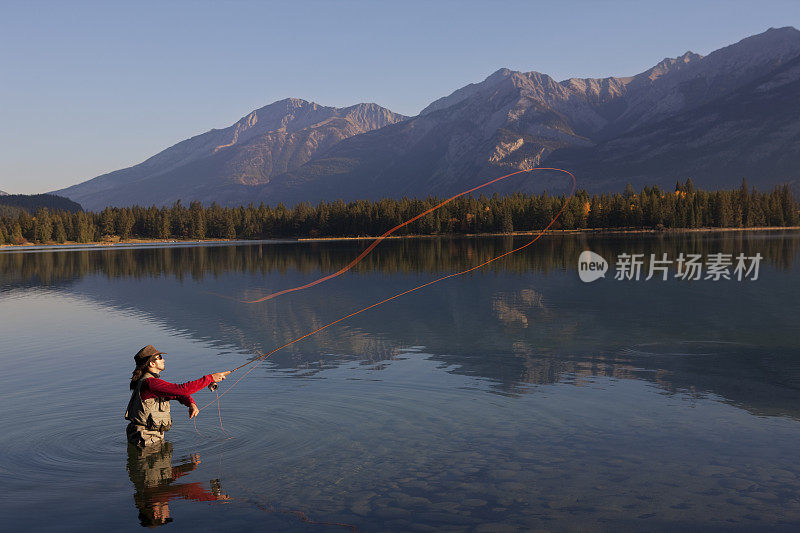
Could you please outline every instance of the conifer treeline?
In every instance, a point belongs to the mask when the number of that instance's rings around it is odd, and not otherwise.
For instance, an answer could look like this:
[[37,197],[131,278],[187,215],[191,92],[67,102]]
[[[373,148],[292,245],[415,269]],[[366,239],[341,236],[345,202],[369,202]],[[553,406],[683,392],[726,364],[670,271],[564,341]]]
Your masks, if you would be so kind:
[[[411,218],[439,203],[440,199],[430,197],[424,200],[412,199],[342,202],[323,202],[314,207],[305,202],[289,209],[281,204],[226,208],[214,204],[206,208],[194,201],[188,208],[179,202],[170,207],[107,208],[100,213],[39,210],[32,216],[23,212],[16,216],[0,215],[0,244],[30,242],[38,243],[93,242],[116,236],[123,240],[131,238],[166,239],[260,239],[329,236],[374,236]],[[673,192],[662,191],[657,187],[646,187],[637,194],[629,184],[623,193],[592,195],[581,189],[569,200],[565,211],[551,229],[606,228],[678,228],[786,226],[798,225],[798,206],[788,185],[778,186],[768,193],[750,190],[744,180],[740,189],[708,192],[698,189],[689,181],[677,184]],[[419,234],[507,233],[542,229],[558,213],[566,200],[564,196],[515,194],[508,196],[462,197],[397,231],[396,235]]]

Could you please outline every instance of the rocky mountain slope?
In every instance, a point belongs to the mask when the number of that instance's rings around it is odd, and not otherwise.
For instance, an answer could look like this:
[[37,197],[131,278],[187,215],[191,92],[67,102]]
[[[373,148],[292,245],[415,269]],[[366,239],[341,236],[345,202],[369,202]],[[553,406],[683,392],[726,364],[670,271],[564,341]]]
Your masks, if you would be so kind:
[[[452,194],[501,173],[538,166],[553,166],[577,171],[580,186],[593,191],[620,190],[627,181],[639,186],[655,184],[670,188],[676,180],[692,177],[697,185],[709,187],[736,186],[746,174],[751,184],[766,187],[800,177],[799,143],[800,116],[793,94],[798,94],[796,62],[800,56],[800,32],[790,27],[759,34],[703,57],[689,52],[679,57],[664,60],[641,74],[627,78],[573,79],[557,82],[543,73],[499,70],[479,84],[471,84],[429,105],[418,117],[343,142],[260,190],[260,197],[289,202],[339,197],[347,199],[405,195]],[[563,177],[536,174],[494,188],[498,191],[554,189],[564,185]]]
[[109,173],[80,184],[56,192],[77,201],[89,210],[97,210],[109,205],[150,204],[165,205],[182,198],[186,202],[197,199],[209,204],[214,200],[229,203],[243,202],[254,186],[269,183],[274,176],[305,164],[317,153],[330,147],[343,139],[394,123],[407,118],[374,104],[360,104],[340,109],[292,98],[276,102],[252,112],[228,128],[210,131],[181,142],[132,167]]
[[[212,131],[179,144],[140,164],[59,192],[91,208],[122,203],[169,203],[178,198],[233,204],[257,202],[294,204],[302,201],[452,194],[504,173],[541,166],[555,166],[576,172],[580,186],[591,191],[620,190],[625,184],[673,186],[675,180],[690,177],[701,187],[737,186],[745,176],[751,184],[764,187],[800,179],[800,114],[795,95],[800,94],[800,32],[792,27],[768,30],[702,57],[691,52],[665,59],[639,75],[617,78],[555,80],[543,73],[499,70],[479,83],[471,84],[431,103],[418,116],[407,119],[381,108],[361,105],[339,111],[294,99],[272,104],[225,130]],[[563,175],[525,175],[493,190],[497,192],[563,190]]]
[[555,152],[546,162],[552,166],[569,168],[579,174],[592,176],[590,188],[596,190],[621,190],[627,181],[639,185],[655,182],[667,186],[690,177],[703,187],[714,188],[733,187],[745,176],[749,183],[763,189],[788,181],[797,191],[800,181],[800,87],[800,55],[770,72],[702,105],[683,110],[661,121],[644,125],[590,147],[576,147]]

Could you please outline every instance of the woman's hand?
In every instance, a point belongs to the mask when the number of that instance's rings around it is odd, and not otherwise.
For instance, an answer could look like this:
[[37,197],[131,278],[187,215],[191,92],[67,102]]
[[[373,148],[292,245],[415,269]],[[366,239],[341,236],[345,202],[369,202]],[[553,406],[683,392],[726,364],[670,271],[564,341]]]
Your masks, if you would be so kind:
[[189,419],[191,419],[198,415],[200,411],[195,403],[192,403],[191,407],[189,409]]
[[211,375],[214,382],[217,383],[225,379],[227,375],[231,373],[231,371],[224,371],[226,372],[221,372],[215,373]]

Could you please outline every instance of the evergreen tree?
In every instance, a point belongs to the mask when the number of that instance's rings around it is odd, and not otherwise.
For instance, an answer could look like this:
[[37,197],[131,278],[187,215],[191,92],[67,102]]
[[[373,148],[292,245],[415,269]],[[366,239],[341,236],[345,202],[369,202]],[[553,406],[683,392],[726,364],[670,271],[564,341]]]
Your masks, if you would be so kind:
[[[130,208],[120,208],[116,214],[115,229],[121,240],[126,240],[130,238],[135,221]],[[100,230],[101,234],[102,230]]]
[[28,241],[35,241],[34,230],[34,218],[26,212],[24,211],[17,216],[17,221],[21,228],[23,238]]
[[12,229],[11,234],[10,240],[12,244],[22,244],[24,241],[21,225],[19,222],[15,222]]
[[37,210],[36,214],[34,218],[35,222],[34,231],[34,241],[45,244],[51,240],[53,228],[52,221],[48,210],[46,208]]
[[62,244],[67,240],[67,235],[62,218],[60,216],[56,218],[54,233],[54,239],[57,243]]
[[567,204],[561,214],[559,219],[560,223],[562,229],[574,229],[576,226],[576,221],[575,214],[574,210],[570,207],[572,203],[570,200]]
[[655,227],[664,226],[664,212],[663,203],[660,196],[660,191],[655,190],[650,193],[650,201],[651,207],[650,212],[651,224]]
[[730,227],[733,225],[734,217],[730,196],[718,190],[717,195],[718,199],[717,208],[717,215],[716,219],[718,227]]
[[633,201],[634,197],[636,196],[635,191],[631,183],[627,183],[624,191],[623,196],[627,201]]
[[799,219],[798,206],[793,197],[790,187],[786,183],[780,187],[780,196],[783,213],[783,217],[785,225],[790,226],[796,226],[800,221]]
[[90,226],[88,216],[83,212],[77,213],[76,236],[75,240],[80,243],[86,243],[92,240],[94,231]]
[[187,214],[187,210],[181,205],[181,201],[179,198],[175,203],[170,210],[169,215],[169,219],[171,223],[171,229],[170,233],[172,237],[185,239],[189,238],[190,232],[190,227]]
[[513,221],[510,209],[506,207],[502,210],[501,221],[501,233],[513,233],[514,229]]
[[162,239],[169,239],[171,236],[171,224],[170,211],[166,208],[162,208],[159,213],[158,226],[157,238]]
[[251,203],[247,208],[243,207],[240,209],[241,217],[241,224],[239,234],[241,234],[244,239],[256,239],[260,229],[256,229],[255,218],[255,214]]
[[768,212],[767,216],[769,226],[785,226],[784,211],[780,195],[777,189],[769,195],[768,206]]
[[588,227],[593,228],[598,228],[602,226],[602,218],[600,198],[596,195],[593,195],[590,202],[589,211],[587,218],[587,223]]
[[235,223],[234,215],[234,211],[230,209],[226,209],[223,216],[224,216],[225,227],[223,236],[224,238],[233,240],[237,238]]
[[100,230],[101,234],[109,236],[114,235],[116,224],[116,216],[114,212],[111,207],[107,207],[100,213]]
[[189,212],[190,210],[190,234],[192,239],[204,239],[206,235],[206,223],[205,212],[199,201],[193,201],[190,205]]
[[[160,210],[154,205],[143,212],[140,209],[135,217],[137,220],[133,228],[140,228],[139,233],[142,237],[151,238],[158,238],[160,222]],[[143,220],[139,220],[139,216],[143,218]]]
[[66,235],[67,240],[74,240],[73,234],[74,230],[74,213],[64,213],[63,217],[64,221],[64,227]]
[[748,203],[747,218],[744,224],[748,227],[758,227],[766,225],[765,212],[760,197],[761,195],[753,188],[752,192],[748,196]]
[[696,222],[697,214],[693,202],[689,203],[687,216],[685,218],[685,222],[684,226],[688,228],[697,228],[697,220]]
[[750,207],[750,197],[746,179],[743,176],[741,185],[738,194],[738,202],[741,207],[741,221],[743,226],[752,227],[749,223],[753,218],[749,213]]

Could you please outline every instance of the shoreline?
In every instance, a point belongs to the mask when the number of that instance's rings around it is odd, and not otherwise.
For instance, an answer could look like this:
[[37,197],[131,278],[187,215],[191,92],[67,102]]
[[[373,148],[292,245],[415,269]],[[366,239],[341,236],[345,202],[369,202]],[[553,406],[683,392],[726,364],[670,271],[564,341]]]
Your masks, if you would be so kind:
[[0,246],[0,253],[21,252],[66,251],[95,251],[116,249],[174,248],[204,246],[217,246],[253,244],[277,244],[296,243],[298,239],[232,240],[213,239],[203,240],[192,239],[188,240],[166,239],[162,240],[156,239],[151,240],[145,239],[132,239],[122,242],[98,242],[82,243],[70,242],[59,244],[36,244],[30,243],[18,245],[8,244]]
[[[800,226],[768,226],[762,227],[712,228],[667,228],[662,230],[635,228],[590,228],[566,230],[545,230],[541,236],[576,235],[647,234],[707,233],[716,232],[763,231],[771,231],[786,230],[795,231],[800,230]],[[523,231],[525,232],[460,234],[416,235],[388,236],[384,239],[461,237],[475,238],[480,237],[509,237],[538,235],[541,231]],[[376,240],[378,236],[365,236],[361,237],[323,237],[297,238],[296,242],[312,242],[362,240]]]
[[[233,240],[217,239],[191,240],[165,239],[132,239],[122,242],[108,242],[104,241],[85,243],[68,242],[61,244],[35,244],[29,243],[16,245],[12,244],[0,245],[0,252],[70,251],[147,248],[244,245],[251,244],[288,244],[292,243],[376,240],[379,236],[359,236],[355,237],[310,237],[275,239]],[[774,231],[799,231],[800,226],[767,226],[761,227],[712,228],[668,228],[662,229],[624,228],[590,228],[566,230],[545,230],[541,236],[576,235],[636,235],[731,232]],[[512,237],[538,235],[539,231],[528,231],[524,232],[498,233],[417,235],[388,235],[385,239],[451,238],[456,237],[476,238],[485,237]]]

